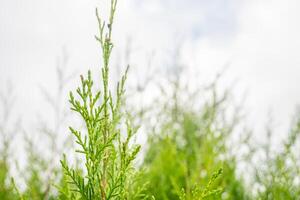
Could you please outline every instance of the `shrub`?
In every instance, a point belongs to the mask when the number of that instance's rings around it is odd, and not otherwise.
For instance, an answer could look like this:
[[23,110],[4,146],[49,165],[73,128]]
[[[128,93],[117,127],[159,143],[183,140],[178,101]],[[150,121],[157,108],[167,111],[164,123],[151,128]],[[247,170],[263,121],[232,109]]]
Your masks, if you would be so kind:
[[271,199],[278,200],[282,199],[291,200],[299,199],[300,193],[299,185],[300,183],[300,170],[298,151],[299,153],[300,120],[299,113],[296,117],[287,137],[276,150],[280,151],[275,153],[272,149],[272,144],[271,139],[274,138],[273,135],[272,127],[267,127],[267,139],[265,143],[260,147],[256,147],[256,153],[252,156],[257,156],[264,157],[259,161],[262,161],[263,165],[253,165],[255,173],[254,182],[259,186],[259,190],[253,191],[258,195],[254,195],[254,197],[267,200]]
[[[160,108],[155,117],[157,121],[154,125],[150,125],[147,120],[146,125],[149,130],[153,130],[153,133],[149,135],[145,157],[142,167],[145,168],[144,179],[148,181],[148,187],[146,192],[153,195],[158,199],[203,199],[205,190],[209,195],[204,199],[247,199],[243,183],[236,175],[236,161],[234,156],[230,154],[230,148],[226,145],[233,133],[233,130],[236,125],[237,113],[232,118],[226,117],[228,112],[227,108],[229,100],[227,90],[224,94],[219,94],[216,89],[216,82],[213,83],[211,89],[202,94],[192,92],[178,80],[175,79],[175,83],[169,83],[174,86],[165,93],[166,96],[161,97],[155,107]],[[208,93],[210,97],[200,105],[195,103],[199,103],[199,96],[207,96]],[[218,174],[219,178],[211,178],[220,168],[223,169],[222,175]]]

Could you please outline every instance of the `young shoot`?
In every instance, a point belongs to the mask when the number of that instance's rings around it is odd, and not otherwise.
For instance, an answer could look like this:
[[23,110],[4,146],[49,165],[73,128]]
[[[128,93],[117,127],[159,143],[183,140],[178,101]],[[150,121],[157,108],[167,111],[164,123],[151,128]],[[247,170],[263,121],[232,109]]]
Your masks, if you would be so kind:
[[[94,36],[100,45],[102,53],[102,64],[101,73],[103,89],[95,92],[94,83],[90,70],[86,78],[81,75],[81,86],[76,90],[76,94],[70,92],[69,100],[72,110],[80,115],[84,122],[86,133],[80,130],[70,127],[71,132],[75,138],[79,148],[76,152],[84,155],[84,171],[79,171],[69,166],[66,160],[66,155],[61,162],[65,176],[69,179],[68,183],[72,191],[66,195],[71,199],[81,199],[92,200],[99,199],[103,200],[118,199],[127,199],[128,192],[126,189],[128,185],[132,162],[135,158],[140,149],[139,145],[134,146],[130,145],[132,139],[136,130],[131,126],[130,119],[123,112],[122,106],[125,89],[125,84],[128,68],[117,85],[116,94],[112,95],[109,84],[109,63],[113,47],[112,36],[113,23],[117,5],[117,0],[111,0],[110,7],[110,12],[108,24],[100,18],[97,8],[96,12],[99,28],[99,35]],[[126,128],[122,128],[125,123]]]

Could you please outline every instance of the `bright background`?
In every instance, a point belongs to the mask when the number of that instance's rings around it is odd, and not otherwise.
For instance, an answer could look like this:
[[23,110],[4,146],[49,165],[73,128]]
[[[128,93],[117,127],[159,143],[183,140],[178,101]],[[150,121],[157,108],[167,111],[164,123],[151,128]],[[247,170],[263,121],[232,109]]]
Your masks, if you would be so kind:
[[[290,120],[300,99],[300,22],[300,1],[295,0],[167,0],[120,0],[116,22],[114,39],[116,44],[115,59],[122,57],[130,40],[132,55],[128,61],[132,66],[132,71],[145,70],[150,56],[154,55],[154,65],[158,68],[162,69],[170,66],[171,55],[175,52],[177,47],[181,47],[180,62],[193,71],[197,71],[199,76],[199,84],[210,79],[225,66],[229,66],[225,75],[224,87],[235,85],[233,90],[237,98],[241,99],[246,94],[245,110],[248,114],[248,122],[258,136],[267,119],[270,110],[274,118],[275,129],[279,134],[288,128]],[[40,85],[50,91],[55,91],[56,85],[55,68],[58,60],[62,53],[62,49],[66,49],[69,56],[68,70],[83,74],[90,68],[95,69],[99,64],[99,50],[93,36],[97,33],[97,27],[95,13],[95,7],[103,8],[103,1],[97,0],[0,0],[0,91],[6,89],[9,80],[15,88],[17,113],[22,116],[24,126],[32,126],[32,122],[45,106],[41,96]]]

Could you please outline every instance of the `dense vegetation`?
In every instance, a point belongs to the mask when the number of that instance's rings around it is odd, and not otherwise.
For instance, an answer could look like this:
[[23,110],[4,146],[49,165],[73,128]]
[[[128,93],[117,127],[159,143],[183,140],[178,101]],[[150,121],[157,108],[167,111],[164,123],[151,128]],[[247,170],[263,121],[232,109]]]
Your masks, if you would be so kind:
[[[264,199],[293,200],[300,199],[300,164],[299,149],[300,117],[296,116],[287,136],[274,151],[272,147],[272,127],[267,127],[265,143],[260,145],[251,138],[251,131],[244,130],[239,107],[233,103],[230,90],[222,91],[218,90],[219,76],[203,90],[189,88],[189,84],[184,84],[179,74],[169,76],[166,84],[159,87],[160,95],[145,109],[126,101],[126,81],[129,67],[114,88],[110,76],[110,59],[113,48],[112,35],[114,18],[117,7],[117,0],[111,0],[108,22],[103,21],[96,11],[99,33],[96,38],[102,52],[102,61],[98,76],[101,75],[101,83],[98,87],[90,71],[85,76],[80,76],[81,83],[75,92],[69,92],[69,100],[71,111],[80,117],[80,123],[72,123],[69,129],[72,137],[63,139],[57,136],[65,122],[61,101],[66,80],[61,68],[58,68],[59,85],[58,100],[51,103],[55,114],[54,127],[49,127],[41,122],[41,138],[49,140],[49,145],[39,144],[44,147],[42,153],[37,152],[37,144],[25,132],[25,152],[27,159],[26,166],[20,169],[14,160],[13,137],[21,130],[10,129],[10,127],[21,127],[17,122],[11,122],[14,96],[9,93],[1,94],[0,149],[0,200],[27,199],[71,199],[100,200],[119,199],[197,200],[206,199]],[[142,147],[135,142],[136,134],[144,134],[147,139],[146,144]],[[11,169],[16,169],[18,175],[13,177]],[[45,99],[51,99],[47,93]]]

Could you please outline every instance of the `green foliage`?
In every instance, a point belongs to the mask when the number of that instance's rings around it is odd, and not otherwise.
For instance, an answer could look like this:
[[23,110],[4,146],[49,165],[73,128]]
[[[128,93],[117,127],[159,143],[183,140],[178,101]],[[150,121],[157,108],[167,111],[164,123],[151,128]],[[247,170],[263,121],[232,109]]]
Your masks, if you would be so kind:
[[[288,137],[282,144],[281,151],[278,153],[274,153],[271,148],[272,129],[268,127],[267,133],[268,131],[267,143],[263,147],[264,151],[263,152],[265,156],[263,162],[266,164],[262,167],[255,166],[255,181],[261,188],[258,192],[258,198],[263,200],[267,200],[271,199],[278,200],[282,199],[291,200],[299,199],[300,195],[300,189],[299,185],[300,177],[299,153],[300,119],[298,115],[296,119],[293,124]],[[261,149],[257,149],[258,152]]]
[[47,169],[47,160],[40,155],[37,150],[32,141],[28,138],[26,138],[26,146],[27,160],[27,164],[24,170],[22,170],[23,178],[26,185],[26,189],[23,191],[21,195],[23,199],[30,199],[34,200],[45,199],[51,199],[50,192],[49,192],[51,184],[44,178],[43,178],[45,173]]
[[112,0],[111,3],[109,22],[106,29],[105,22],[102,21],[97,12],[96,12],[99,25],[100,35],[95,37],[100,44],[103,56],[102,79],[102,83],[103,87],[102,91],[93,92],[94,82],[89,71],[87,78],[81,77],[81,86],[76,91],[78,98],[71,92],[70,97],[71,109],[79,114],[83,119],[87,133],[85,134],[81,131],[70,127],[70,131],[76,139],[76,143],[80,146],[76,152],[84,155],[84,169],[82,173],[78,173],[78,171],[70,167],[67,163],[66,158],[61,161],[65,176],[70,179],[69,186],[71,189],[71,200],[76,198],[92,200],[97,199],[128,199],[128,193],[127,189],[129,182],[128,178],[131,170],[131,164],[140,150],[140,146],[131,147],[130,143],[136,131],[131,125],[130,120],[127,116],[123,114],[122,108],[123,96],[125,91],[124,86],[127,74],[127,70],[117,86],[115,98],[113,96],[109,87],[109,62],[111,53],[113,46],[111,39],[114,16],[116,10],[117,0]]
[[[13,104],[14,100],[13,89],[9,83],[8,87],[6,92],[0,94],[0,111],[1,109],[0,118],[0,199],[9,200],[16,199],[17,195],[14,189],[14,185],[11,179],[10,169],[11,165],[10,161],[13,156],[12,151],[11,153],[12,142],[18,130],[10,127],[12,120],[12,111],[14,106]],[[18,123],[14,126],[17,127]]]
[[[150,184],[146,192],[153,195],[158,199],[204,199],[203,191],[207,195],[206,199],[225,199],[248,199],[243,186],[243,182],[236,177],[236,163],[235,158],[231,155],[226,143],[233,132],[237,116],[233,116],[231,119],[224,118],[227,104],[227,92],[221,95],[217,95],[215,82],[210,90],[211,98],[200,106],[200,108],[190,107],[197,99],[197,95],[189,93],[187,88],[180,85],[180,81],[177,80],[173,88],[172,94],[161,99],[156,107],[162,107],[158,115],[159,119],[152,129],[155,132],[149,136],[148,147],[143,165],[146,169],[144,179]],[[219,168],[223,168],[223,175],[218,179],[211,178],[210,175],[215,173]],[[188,100],[186,102],[182,96]],[[205,188],[206,184],[210,187]]]
[[[20,192],[16,184],[15,187],[19,194],[24,199],[31,199],[35,200],[46,199],[57,199],[57,191],[53,184],[61,184],[56,182],[58,182],[62,175],[62,171],[58,161],[60,157],[63,149],[67,150],[72,142],[71,138],[63,139],[60,134],[67,118],[66,115],[66,111],[64,108],[64,94],[68,82],[72,77],[67,75],[65,70],[66,70],[68,59],[65,51],[63,51],[63,55],[57,64],[56,70],[57,80],[57,90],[55,95],[52,94],[44,88],[41,90],[45,100],[49,105],[50,110],[53,114],[53,124],[49,123],[49,121],[43,121],[40,115],[39,117],[37,134],[35,138],[24,130],[25,149],[27,162],[24,168],[17,168],[20,178],[26,187]],[[31,135],[34,132],[30,132]]]
[[211,189],[212,184],[213,184],[218,177],[222,174],[222,169],[219,169],[218,171],[213,174],[205,188],[201,190],[199,187],[195,187],[191,192],[191,193],[190,197],[187,197],[186,193],[183,188],[181,192],[179,195],[179,199],[182,200],[191,199],[196,200],[200,200],[207,199],[212,197],[215,199],[223,191],[220,189]]
[[[80,128],[73,126],[69,128],[71,135],[76,142],[76,151],[75,157],[67,153],[61,161],[61,167],[57,167],[56,157],[60,154],[61,150],[56,139],[60,131],[62,115],[60,115],[61,95],[54,99],[45,91],[47,101],[53,106],[56,118],[52,129],[41,122],[43,137],[38,138],[50,141],[50,156],[38,152],[37,147],[32,138],[26,137],[26,147],[27,163],[19,178],[24,179],[25,187],[20,190],[11,176],[12,159],[11,143],[17,130],[9,130],[8,125],[13,99],[6,95],[0,96],[3,104],[0,108],[3,115],[0,121],[0,200],[29,199],[38,200],[42,199],[81,200],[139,200],[143,199],[160,200],[216,200],[220,199],[229,200],[252,199],[271,200],[298,200],[300,196],[300,163],[299,152],[300,118],[296,119],[288,136],[281,144],[279,151],[271,151],[273,134],[270,127],[267,131],[267,143],[262,146],[256,146],[246,142],[235,143],[231,141],[234,137],[235,129],[240,119],[238,109],[231,105],[229,91],[222,92],[218,90],[218,78],[204,92],[192,91],[187,87],[182,85],[181,76],[178,72],[166,86],[160,88],[162,92],[160,98],[147,110],[138,111],[139,114],[133,117],[126,112],[125,102],[125,84],[127,77],[128,67],[112,93],[110,80],[110,61],[113,48],[112,37],[112,29],[118,0],[111,0],[109,18],[107,23],[101,19],[97,9],[96,14],[98,22],[99,34],[95,37],[101,49],[102,54],[101,75],[101,85],[97,87],[90,71],[85,76],[80,76],[81,84],[74,93],[70,91],[69,100],[72,109],[82,120],[84,127]],[[143,126],[148,138],[140,165],[133,165],[141,147],[133,142],[138,126]],[[252,167],[254,172],[243,169],[238,171],[241,157],[234,151],[239,151],[241,145],[245,145],[250,151],[246,158],[241,161],[248,167]],[[59,81],[59,95],[63,94],[64,81]],[[253,159],[262,158],[259,163],[253,163]],[[243,181],[247,174],[248,184]],[[145,114],[148,118],[144,121]],[[137,121],[138,125],[132,125]],[[58,72],[59,77],[63,76]]]
[[8,178],[10,177],[8,169],[9,166],[7,162],[2,160],[0,160],[0,199],[7,200],[12,200],[17,198],[17,193],[16,195],[14,187],[12,183]]

